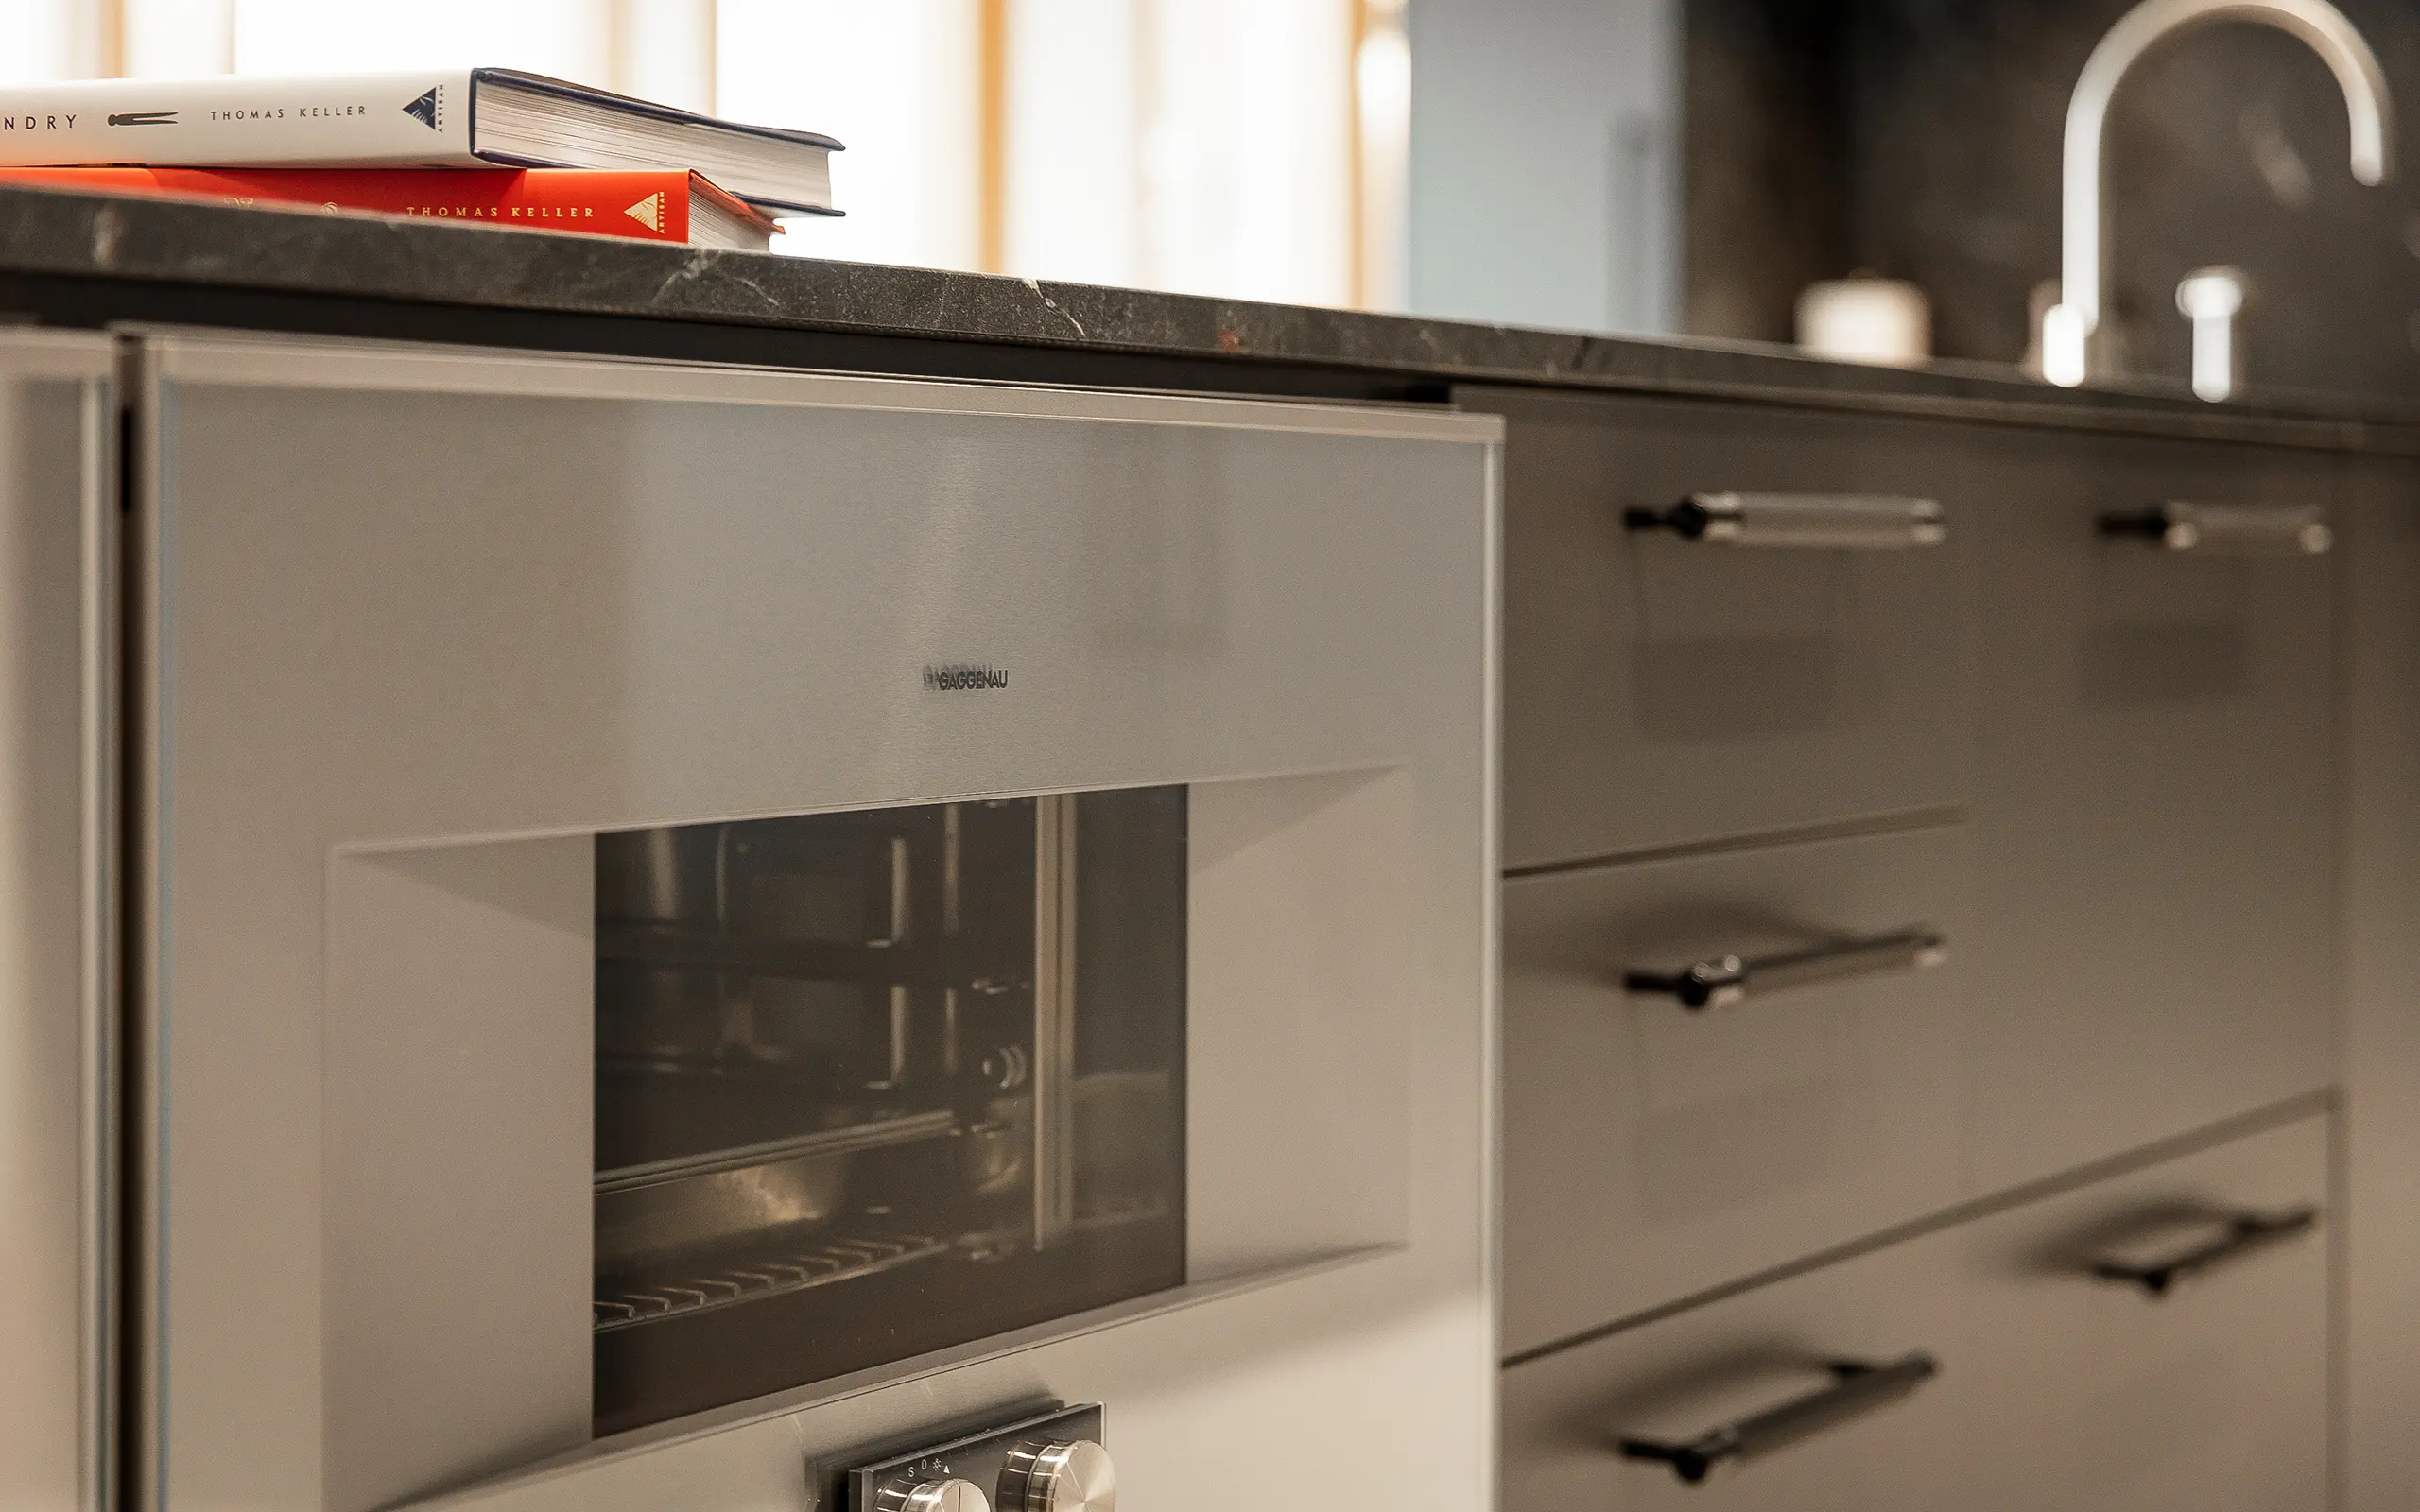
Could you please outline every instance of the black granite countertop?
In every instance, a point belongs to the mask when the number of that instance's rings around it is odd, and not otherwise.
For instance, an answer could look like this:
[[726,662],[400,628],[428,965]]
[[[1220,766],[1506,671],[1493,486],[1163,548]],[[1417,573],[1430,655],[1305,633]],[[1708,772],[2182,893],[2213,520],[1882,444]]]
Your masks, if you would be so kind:
[[1083,352],[1138,354],[1219,365],[1236,390],[1266,390],[1278,370],[1386,376],[1411,393],[1442,397],[1452,384],[1495,383],[1748,398],[1785,404],[1964,416],[2004,422],[2239,438],[2308,446],[2420,454],[2420,413],[2333,396],[2271,395],[2217,406],[2152,387],[2061,390],[1986,365],[1941,363],[1910,371],[1813,360],[1777,349],[1630,339],[1464,321],[1262,303],[933,270],[731,252],[411,220],[0,187],[0,313],[56,323],[62,317],[43,290],[98,282],[338,298],[430,308],[614,317],[698,326],[821,332]]

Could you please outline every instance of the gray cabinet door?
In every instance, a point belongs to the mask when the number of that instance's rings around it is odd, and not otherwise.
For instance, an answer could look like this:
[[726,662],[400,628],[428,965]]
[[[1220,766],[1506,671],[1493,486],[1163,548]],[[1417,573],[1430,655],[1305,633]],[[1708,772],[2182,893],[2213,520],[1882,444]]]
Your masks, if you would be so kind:
[[[2318,1512],[2328,1503],[2327,1116],[2314,1105],[2303,1118],[1523,1361],[1502,1378],[1505,1507],[1856,1509],[1859,1512]],[[1886,1366],[1922,1352],[1937,1368],[1931,1377],[1814,1420],[1803,1435],[1747,1433],[1748,1446],[1770,1445],[1688,1486],[1670,1465],[1624,1452],[1624,1443],[1720,1448],[1720,1431],[1824,1388],[1836,1362]],[[2096,1276],[2101,1266],[2145,1274],[2196,1253],[2210,1258],[2153,1297],[2139,1280]],[[2230,1246],[2237,1222],[2269,1227]]]
[[[2328,1503],[2328,1120],[2323,1113],[1982,1221],[1961,1234],[1962,1488],[1954,1504],[1972,1512],[2039,1512],[2048,1508],[2093,1508],[2097,1512],[2322,1512]],[[2153,1294],[2162,1265],[2197,1253],[2217,1258]],[[2096,1276],[2095,1267],[2135,1270],[2143,1281]]]
[[[1501,1405],[1503,1452],[1501,1506],[1508,1509],[1584,1508],[1619,1512],[1667,1508],[1711,1512],[1936,1512],[1957,1506],[1959,1391],[1970,1364],[1958,1356],[1954,1259],[1939,1242],[1888,1248],[1514,1366],[1504,1374]],[[1671,1465],[1625,1455],[1624,1443],[1689,1444],[1834,1384],[1834,1364],[1891,1365],[1918,1354],[1932,1358],[1940,1373],[1894,1400],[1872,1400],[1769,1454],[1717,1466],[1706,1479],[1691,1485]]]
[[1977,462],[1982,558],[1981,714],[1974,808],[1978,881],[1970,1097],[1975,1190],[1982,1193],[2211,1124],[2321,1087],[2330,1078],[2334,943],[2333,557],[2169,550],[2100,533],[2100,518],[2177,501],[2233,506],[2333,506],[2338,475],[2332,458],[2271,449],[2013,433],[1989,440]]
[[[1804,414],[1747,405],[1466,388],[1461,405],[1506,416],[1504,861],[1510,868],[1605,857],[1716,835],[1737,835],[1961,801],[1965,786],[1970,678],[1963,610],[1971,552],[1960,428],[1924,421]],[[1862,549],[1818,543],[1731,547],[1624,526],[1625,508],[1668,507],[1691,494],[1723,490],[1928,498],[1946,509],[1946,541],[1914,549]]]
[[2360,1218],[2343,1234],[2347,1484],[2342,1503],[2356,1512],[2394,1512],[2420,1504],[2420,1437],[2411,1431],[2413,1402],[2420,1401],[2420,1289],[2412,1281],[2420,1273],[2420,1015],[2412,1012],[2412,985],[2420,976],[2420,461],[2380,455],[2351,462],[2343,582],[2345,746],[2343,813],[2344,1002],[2341,1046],[2344,1104],[2344,1201]]
[[[1949,827],[1516,879],[1505,884],[1504,1341],[1507,1351],[1526,1350],[1940,1210],[1957,1199],[1960,1177],[1961,943],[1966,932],[1964,832]],[[1694,1008],[1668,992],[1625,990],[1630,972],[1669,973],[1733,955],[1750,974],[1743,1002]],[[1792,959],[1835,975],[1765,990]],[[1883,942],[1942,940],[1947,952]]]
[[102,1507],[109,1493],[108,1361],[112,1305],[109,1080],[114,943],[110,885],[115,770],[112,708],[116,495],[112,458],[116,424],[109,344],[99,337],[0,330],[0,1501],[13,1512],[70,1512]]

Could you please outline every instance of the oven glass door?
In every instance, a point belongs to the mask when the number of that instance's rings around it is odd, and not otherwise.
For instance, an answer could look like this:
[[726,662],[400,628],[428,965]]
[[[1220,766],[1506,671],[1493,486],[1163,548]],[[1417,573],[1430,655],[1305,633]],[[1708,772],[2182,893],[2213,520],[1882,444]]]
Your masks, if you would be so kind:
[[606,833],[596,839],[594,1427],[606,1434],[847,1373],[1182,1284],[1184,1279],[1184,1083],[1187,892],[1185,789],[1164,787],[931,805]]

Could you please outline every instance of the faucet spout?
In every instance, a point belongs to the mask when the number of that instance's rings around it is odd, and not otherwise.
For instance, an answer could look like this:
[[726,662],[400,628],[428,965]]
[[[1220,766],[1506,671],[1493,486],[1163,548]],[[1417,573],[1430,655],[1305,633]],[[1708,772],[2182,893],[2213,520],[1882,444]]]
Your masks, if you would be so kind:
[[2078,81],[2067,114],[2064,153],[2063,264],[2060,303],[2044,318],[2044,376],[2069,387],[2087,377],[2089,339],[2102,322],[2106,259],[2102,183],[2105,125],[2111,101],[2121,81],[2143,53],[2169,37],[2206,23],[2233,21],[2268,25],[2304,41],[2329,65],[2346,99],[2351,128],[2351,171],[2358,181],[2375,187],[2391,175],[2391,107],[2387,81],[2377,56],[2352,22],[2326,0],[2144,0],[2114,26],[2092,53]]

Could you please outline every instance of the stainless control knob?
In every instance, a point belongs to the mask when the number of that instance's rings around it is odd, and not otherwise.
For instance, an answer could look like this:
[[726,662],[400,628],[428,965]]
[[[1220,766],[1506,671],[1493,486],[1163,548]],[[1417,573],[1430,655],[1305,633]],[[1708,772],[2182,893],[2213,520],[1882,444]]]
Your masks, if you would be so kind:
[[1009,1453],[1000,1483],[1002,1512],[1115,1512],[1117,1495],[1115,1464],[1101,1444],[1089,1440],[1021,1446]]
[[979,1486],[970,1481],[953,1478],[922,1482],[903,1477],[882,1486],[877,1495],[877,1504],[885,1512],[992,1512],[991,1503]]

